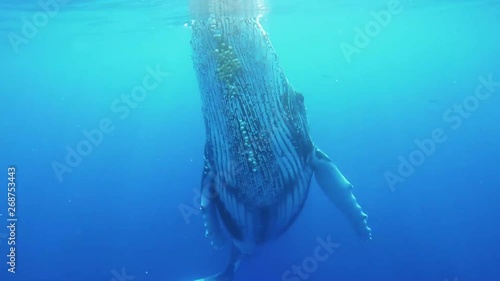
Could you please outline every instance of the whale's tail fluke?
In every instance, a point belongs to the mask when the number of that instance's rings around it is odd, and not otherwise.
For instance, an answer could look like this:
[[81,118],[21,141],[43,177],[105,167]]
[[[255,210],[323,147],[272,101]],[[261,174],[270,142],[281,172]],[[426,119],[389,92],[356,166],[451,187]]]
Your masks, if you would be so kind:
[[194,280],[195,281],[233,281],[235,271],[236,271],[239,266],[240,262],[242,258],[242,253],[233,242],[231,249],[231,251],[230,258],[228,264],[223,272],[221,272],[212,276]]

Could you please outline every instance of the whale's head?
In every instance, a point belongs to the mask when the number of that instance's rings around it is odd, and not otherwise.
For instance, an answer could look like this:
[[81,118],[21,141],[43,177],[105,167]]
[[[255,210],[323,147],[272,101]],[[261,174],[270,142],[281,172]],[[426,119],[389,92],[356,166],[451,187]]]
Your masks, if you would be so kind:
[[225,182],[240,189],[240,193],[253,200],[261,200],[266,203],[272,202],[285,190],[287,185],[298,178],[307,164],[307,158],[313,150],[309,134],[303,95],[295,91],[291,86],[279,64],[278,58],[265,31],[256,17],[221,17],[213,14],[208,18],[193,21],[191,43],[193,50],[193,60],[202,98],[202,107],[206,130],[206,142],[205,155],[210,165]]
[[252,17],[256,18],[264,16],[270,8],[266,0],[190,0],[190,14],[193,19],[200,19],[212,16],[229,16]]

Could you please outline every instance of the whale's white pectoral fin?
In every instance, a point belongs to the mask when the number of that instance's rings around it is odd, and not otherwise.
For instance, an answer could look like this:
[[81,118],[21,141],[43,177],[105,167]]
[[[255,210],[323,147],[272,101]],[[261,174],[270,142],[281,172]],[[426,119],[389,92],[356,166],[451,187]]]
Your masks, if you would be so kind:
[[352,185],[342,174],[336,166],[324,152],[317,148],[316,147],[312,160],[312,165],[315,173],[315,177],[318,183],[325,193],[326,195],[347,218],[350,222],[358,235],[365,239],[371,239],[371,230],[368,226],[367,221],[367,215],[363,212],[361,207],[358,203],[352,192]]
[[203,215],[205,227],[205,236],[211,240],[212,246],[216,249],[222,248],[226,241],[220,222],[217,208],[217,204],[218,198],[215,189],[215,181],[212,173],[207,164],[205,166],[202,179],[201,196],[201,210]]

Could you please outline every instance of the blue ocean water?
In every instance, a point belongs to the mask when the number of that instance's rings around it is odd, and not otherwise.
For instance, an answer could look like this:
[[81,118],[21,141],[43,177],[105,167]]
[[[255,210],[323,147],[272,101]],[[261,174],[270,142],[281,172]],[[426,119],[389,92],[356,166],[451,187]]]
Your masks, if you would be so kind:
[[[354,192],[369,217],[374,239],[368,242],[359,241],[348,224],[313,181],[305,209],[291,228],[281,238],[260,248],[241,264],[236,281],[265,280],[288,281],[474,280],[489,281],[500,280],[499,203],[500,116],[500,63],[499,37],[500,1],[385,1],[271,0],[261,22],[269,35],[291,85],[304,94],[313,140],[331,157],[355,187]],[[191,60],[189,4],[185,1],[74,0],[6,1],[0,2],[0,170],[0,215],[0,280],[39,281],[167,281],[196,279],[219,271],[226,265],[227,251],[214,251],[205,237],[202,217],[196,209],[203,164],[204,128],[199,90]],[[139,100],[127,101],[127,96],[144,82],[145,77],[152,77],[152,84]],[[324,243],[317,241],[330,241],[336,244],[325,260],[314,259],[316,249]],[[285,271],[300,267],[302,272],[283,277]]]

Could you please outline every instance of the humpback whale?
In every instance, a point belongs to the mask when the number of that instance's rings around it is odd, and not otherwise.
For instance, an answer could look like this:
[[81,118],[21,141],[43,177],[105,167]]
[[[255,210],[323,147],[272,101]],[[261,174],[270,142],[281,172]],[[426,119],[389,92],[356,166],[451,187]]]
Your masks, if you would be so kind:
[[227,267],[217,274],[196,281],[226,281],[233,280],[235,272],[243,256],[251,253],[256,246],[277,238],[288,229],[300,213],[306,200],[313,175],[325,194],[348,220],[357,234],[364,239],[371,239],[371,230],[367,223],[367,218],[352,192],[353,186],[342,174],[326,153],[316,146],[310,136],[303,93],[296,92],[285,76],[268,35],[260,23],[261,14],[255,14],[255,7],[260,5],[262,0],[192,0],[190,7],[192,16],[191,33],[192,60],[201,95],[206,137],[204,151],[204,163],[201,182],[201,207],[207,235],[215,248],[229,245],[231,253]]

